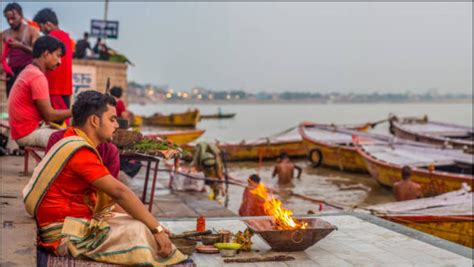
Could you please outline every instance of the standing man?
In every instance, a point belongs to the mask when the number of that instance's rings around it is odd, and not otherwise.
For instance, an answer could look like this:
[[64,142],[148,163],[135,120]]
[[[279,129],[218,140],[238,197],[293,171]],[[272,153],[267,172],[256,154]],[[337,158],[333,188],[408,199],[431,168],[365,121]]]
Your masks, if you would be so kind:
[[421,186],[415,182],[414,182],[410,180],[411,174],[411,168],[408,166],[404,166],[401,171],[402,181],[399,181],[395,183],[393,187],[396,200],[398,201],[402,201],[415,199],[420,198],[422,197]]
[[300,179],[302,170],[301,167],[298,166],[291,162],[289,157],[287,153],[283,151],[283,152],[280,153],[279,160],[278,164],[275,167],[272,176],[272,178],[278,175],[278,184],[281,185],[287,185],[291,184],[292,180],[294,177],[294,170],[297,169],[298,173],[297,178]]
[[87,54],[87,50],[92,50],[91,47],[90,43],[88,40],[89,34],[86,32],[85,31],[83,38],[76,43],[76,47],[74,57],[80,59],[81,59],[85,58]]
[[54,37],[48,36],[42,36],[35,41],[33,48],[33,62],[30,64],[21,72],[11,90],[11,94],[8,100],[8,112],[10,129],[12,138],[16,141],[19,146],[33,146],[46,147],[49,137],[55,130],[41,125],[47,122],[62,120],[68,118],[72,115],[70,110],[56,110],[52,108],[49,97],[48,84],[45,74],[48,71],[54,70],[61,62],[61,58],[65,50],[63,43]]
[[6,91],[7,89],[7,98],[15,81],[19,74],[27,65],[31,63],[33,59],[32,54],[32,48],[35,41],[39,36],[39,32],[34,28],[24,23],[24,20],[21,6],[17,3],[8,3],[3,11],[4,16],[10,28],[3,31],[2,36],[2,63],[5,63],[8,58],[8,68],[4,68],[6,72],[9,67],[12,71],[7,74]]
[[223,182],[225,178],[223,167],[223,162],[221,157],[219,148],[214,144],[209,144],[205,142],[200,142],[195,146],[193,159],[190,165],[196,170],[200,171],[204,174],[207,179],[204,183],[209,187],[211,191],[208,197],[213,200],[221,201],[220,196],[225,197],[226,193],[225,186]]
[[52,107],[58,110],[70,108],[70,100],[72,93],[72,58],[73,56],[72,41],[69,36],[69,34],[61,30],[58,26],[58,20],[55,12],[48,8],[45,8],[38,12],[35,16],[33,20],[39,25],[40,29],[45,35],[49,35],[55,37],[63,42],[66,50],[61,60],[61,65],[53,71],[46,72],[46,76],[49,84],[49,89]]

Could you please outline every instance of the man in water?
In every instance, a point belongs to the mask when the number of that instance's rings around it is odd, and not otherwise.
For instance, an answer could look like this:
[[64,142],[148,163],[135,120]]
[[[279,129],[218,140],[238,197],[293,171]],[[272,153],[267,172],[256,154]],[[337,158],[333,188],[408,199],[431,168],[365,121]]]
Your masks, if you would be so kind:
[[289,157],[287,153],[283,151],[283,152],[280,153],[279,160],[278,164],[275,167],[272,176],[272,178],[278,175],[278,184],[281,185],[287,185],[291,184],[292,180],[294,177],[294,170],[297,169],[298,173],[297,177],[299,180],[301,176],[302,168],[298,166],[291,162]]
[[393,188],[396,200],[398,201],[402,201],[415,199],[420,198],[422,197],[421,186],[418,184],[410,180],[411,172],[411,168],[408,166],[404,166],[401,171],[402,181],[399,181],[394,184]]

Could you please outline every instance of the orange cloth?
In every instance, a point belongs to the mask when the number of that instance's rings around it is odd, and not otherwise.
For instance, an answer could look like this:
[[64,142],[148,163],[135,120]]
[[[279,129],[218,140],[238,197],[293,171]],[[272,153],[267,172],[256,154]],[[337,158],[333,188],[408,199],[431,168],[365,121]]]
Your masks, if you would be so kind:
[[73,94],[72,79],[72,67],[73,51],[71,37],[70,39],[69,34],[61,30],[57,29],[50,32],[49,35],[50,35],[60,40],[64,45],[66,50],[64,55],[61,59],[61,64],[55,69],[51,71],[46,72],[46,76],[49,84],[49,91],[51,95],[64,95],[69,96]]
[[[37,210],[36,220],[39,227],[55,222],[63,222],[66,216],[90,219],[92,215],[92,211],[89,205],[93,205],[95,203],[87,203],[87,196],[95,200],[95,189],[91,183],[109,174],[108,169],[104,166],[96,153],[86,148],[82,148],[73,154],[46,193]],[[55,251],[59,245],[60,240],[52,243],[47,243],[39,242],[42,247]],[[64,133],[64,137],[77,135],[72,127]]]
[[242,203],[239,210],[239,215],[242,216],[263,216],[268,215],[265,213],[264,206],[264,199],[263,199],[255,194],[251,193],[249,188],[247,187],[244,191],[243,196]]
[[421,186],[418,184],[414,182],[410,181],[405,181],[401,180],[403,181],[396,182],[393,187],[396,200],[398,201],[402,201],[416,199],[423,196],[422,195],[421,190]]

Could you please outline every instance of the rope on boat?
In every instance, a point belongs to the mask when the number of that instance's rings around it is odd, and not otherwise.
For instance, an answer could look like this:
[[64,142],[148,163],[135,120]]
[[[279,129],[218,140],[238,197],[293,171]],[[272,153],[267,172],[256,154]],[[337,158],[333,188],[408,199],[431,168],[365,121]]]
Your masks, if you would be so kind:
[[283,131],[269,136],[270,137],[274,137],[282,135],[287,133],[290,132],[298,127],[299,126],[294,126],[292,127],[287,129]]

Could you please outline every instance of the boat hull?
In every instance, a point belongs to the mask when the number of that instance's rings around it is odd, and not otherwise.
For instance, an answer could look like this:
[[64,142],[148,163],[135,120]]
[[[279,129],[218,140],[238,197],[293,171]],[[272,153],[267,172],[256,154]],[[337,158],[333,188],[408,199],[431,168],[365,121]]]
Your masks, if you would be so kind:
[[[466,183],[473,189],[473,180],[472,176],[462,175],[438,171],[430,171],[418,168],[416,168],[412,170],[412,174],[410,179],[420,185],[424,197],[432,196],[460,189],[462,187],[462,183]],[[378,160],[367,154],[361,147],[357,149],[363,159],[370,174],[381,184],[392,188],[394,184],[402,179],[401,174],[401,169],[403,166]]]
[[[303,142],[308,149],[308,158],[314,163],[313,155],[319,154],[318,157],[319,164],[315,164],[338,169],[344,171],[367,173],[366,165],[362,157],[360,156],[355,147],[348,145],[340,145],[323,141],[315,137],[309,135],[306,131],[306,127],[315,125],[317,125],[311,122],[304,122],[299,125],[299,132],[303,139]],[[359,126],[346,126],[347,129],[351,129],[362,132],[368,129],[367,123]]]
[[193,141],[197,139],[204,134],[205,130],[184,130],[182,131],[157,132],[159,133],[155,134],[149,135],[146,136],[157,136],[164,139],[168,140],[176,144],[181,145],[186,144]]
[[467,247],[474,248],[473,238],[474,216],[472,215],[433,216],[421,215],[410,216],[402,215],[388,215],[380,217],[395,222],[420,231],[436,236],[440,238],[454,242]]
[[283,150],[292,158],[301,157],[305,157],[307,154],[307,148],[301,140],[297,142],[285,143],[274,143],[254,145],[247,145],[243,144],[239,145],[220,145],[221,150],[225,151],[227,156],[226,160],[233,161],[240,161],[263,160],[267,160],[274,159],[278,157]]
[[308,150],[309,151],[315,149],[319,150],[322,155],[322,165],[327,167],[334,168],[344,171],[367,173],[366,165],[362,157],[358,154],[357,149],[353,147],[343,146],[338,146],[317,142],[310,140],[304,139],[304,143]]
[[[400,138],[414,141],[419,142],[430,144],[442,147],[446,146],[448,144],[456,149],[462,149],[469,153],[474,153],[474,145],[472,141],[470,141],[455,139],[438,136],[434,136],[418,132],[414,132],[403,128],[403,125],[392,119],[390,122],[390,132],[394,135]],[[418,121],[423,121],[422,119]]]
[[180,113],[167,115],[156,114],[150,117],[144,119],[144,123],[148,125],[155,126],[160,126],[183,127],[195,127],[200,119],[200,114],[198,110],[192,111],[184,113]]
[[227,119],[234,118],[236,114],[234,113],[230,113],[228,114],[213,114],[205,115],[201,115],[201,119]]
[[[283,150],[288,153],[289,157],[293,158],[297,158],[306,157],[308,152],[307,147],[301,140],[297,142],[281,143],[274,143],[253,145],[249,144],[225,144],[219,145],[219,148],[226,153],[226,160],[234,162],[243,161],[268,160],[276,159],[280,154]],[[194,146],[192,145],[186,145],[182,148],[189,152],[193,152]]]

